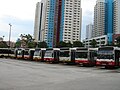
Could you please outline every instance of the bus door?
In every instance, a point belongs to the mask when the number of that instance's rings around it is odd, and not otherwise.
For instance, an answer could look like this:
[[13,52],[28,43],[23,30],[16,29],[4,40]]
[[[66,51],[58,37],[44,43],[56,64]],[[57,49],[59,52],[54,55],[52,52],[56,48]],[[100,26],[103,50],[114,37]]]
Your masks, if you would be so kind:
[[33,60],[33,58],[35,50],[31,50],[29,51],[30,59],[31,60]]
[[115,50],[115,65],[118,66],[119,66],[120,58],[120,51],[119,50]]
[[25,51],[26,50],[22,50],[22,59],[24,59]]
[[59,51],[55,50],[53,56],[54,54],[54,58],[58,63],[59,61]]
[[93,51],[90,51],[89,54],[89,60],[91,64],[91,65],[95,65],[96,61],[95,57],[97,57],[97,52]]
[[47,50],[41,50],[41,61],[44,61],[45,51]]
[[75,63],[75,50],[71,50],[70,55],[70,59],[72,63]]

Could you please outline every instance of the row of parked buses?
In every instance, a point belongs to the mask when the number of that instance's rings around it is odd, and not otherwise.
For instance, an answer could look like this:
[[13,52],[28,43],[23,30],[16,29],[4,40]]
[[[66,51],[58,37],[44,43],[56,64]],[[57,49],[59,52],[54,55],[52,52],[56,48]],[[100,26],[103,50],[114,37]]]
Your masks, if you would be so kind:
[[116,47],[108,46],[103,46],[105,47],[93,48],[82,48],[84,47],[80,48],[81,47],[73,48],[45,48],[29,49],[25,49],[21,48],[15,49],[2,49],[1,47],[0,52],[0,57],[8,57],[17,59],[21,59],[37,61],[53,63],[58,63],[73,64],[77,64],[85,66],[104,66],[108,68],[109,67],[120,67],[120,48]]
[[6,57],[4,58],[11,57],[11,58],[14,57],[15,53],[14,55],[14,50],[16,49],[10,48],[12,49],[6,48],[0,48],[0,58]]

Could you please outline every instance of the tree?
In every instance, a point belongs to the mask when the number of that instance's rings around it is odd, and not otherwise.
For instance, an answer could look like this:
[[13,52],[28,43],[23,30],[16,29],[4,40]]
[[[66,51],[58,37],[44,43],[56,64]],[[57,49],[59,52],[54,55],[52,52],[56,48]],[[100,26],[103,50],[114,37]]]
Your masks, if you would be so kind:
[[84,47],[83,43],[79,41],[75,41],[74,43],[73,41],[73,47]]
[[94,38],[93,40],[91,40],[90,44],[94,49],[97,45],[97,42]]
[[72,45],[70,41],[67,43],[66,42],[66,47],[72,47]]
[[30,47],[28,48],[32,47],[31,48],[35,47],[35,43],[34,40],[30,34],[26,35],[27,34],[22,34],[20,35],[21,39],[21,46],[24,47]]
[[38,45],[39,48],[48,48],[47,43],[43,41],[44,42],[39,42]]
[[17,41],[15,44],[16,49],[17,48],[20,48],[21,46],[21,41]]
[[0,41],[0,48],[8,48],[8,46],[6,42],[4,41]]
[[30,41],[32,42],[28,42],[27,45],[28,48],[35,48],[36,46],[36,42]]
[[57,47],[61,48],[62,47],[66,47],[67,46],[65,42],[64,41],[60,41],[57,46]]

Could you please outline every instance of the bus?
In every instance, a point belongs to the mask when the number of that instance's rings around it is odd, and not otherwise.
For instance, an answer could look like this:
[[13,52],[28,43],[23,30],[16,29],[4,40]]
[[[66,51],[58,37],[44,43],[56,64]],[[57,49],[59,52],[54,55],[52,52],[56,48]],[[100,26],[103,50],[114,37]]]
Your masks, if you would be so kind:
[[98,50],[98,54],[96,62],[97,67],[98,66],[104,66],[105,68],[109,68],[113,67],[111,68],[118,67],[120,66],[120,48],[119,47],[109,46],[105,46],[103,47],[99,47]]
[[24,59],[24,49],[22,48],[17,48],[19,49],[16,49],[15,53],[16,51],[15,55],[16,53],[16,59]]
[[59,53],[60,49],[58,48],[47,48],[45,52],[44,59],[45,62],[55,63],[59,63]]
[[83,66],[95,66],[96,64],[96,60],[98,48],[87,48],[81,47],[83,48],[74,48],[75,50],[75,63]]
[[15,53],[15,48],[11,48],[9,52],[9,57],[13,59],[15,59],[16,58]]
[[31,49],[27,48],[23,49],[25,48],[18,48],[20,49],[15,49],[15,53],[16,59],[31,60],[33,60],[33,57],[35,49]]
[[33,60],[35,61],[39,61],[43,62],[44,60],[44,56],[46,49],[47,48],[38,48],[37,50],[36,48],[34,53]]
[[75,60],[74,59],[75,54],[74,49],[70,48],[60,48],[60,52],[59,59],[60,63],[69,64],[75,64]]
[[23,51],[23,59],[28,60],[30,57],[29,53],[29,49],[23,49],[22,53]]
[[29,49],[29,60],[33,61],[33,57],[34,55],[35,49]]
[[2,57],[8,58],[9,56],[9,58],[13,56],[14,58],[14,49],[8,48],[0,48],[0,58],[4,58]]

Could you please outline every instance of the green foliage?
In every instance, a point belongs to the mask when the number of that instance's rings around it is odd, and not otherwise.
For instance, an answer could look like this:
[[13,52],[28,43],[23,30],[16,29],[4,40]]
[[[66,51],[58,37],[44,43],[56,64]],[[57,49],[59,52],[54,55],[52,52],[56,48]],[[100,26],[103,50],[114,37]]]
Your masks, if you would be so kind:
[[97,45],[97,42],[94,38],[90,43],[90,44],[94,49]]
[[38,48],[48,48],[47,43],[43,41],[44,42],[39,42],[38,44]]
[[17,41],[15,44],[16,49],[17,48],[20,48],[21,46],[21,41]]
[[63,41],[60,41],[57,46],[57,47],[61,48],[62,47],[84,47],[83,43],[79,41],[77,41],[73,42],[73,43],[72,45],[70,41],[67,43]]
[[[21,34],[20,36],[21,38],[20,43],[21,41],[20,45],[21,44],[20,46],[25,47],[32,48],[36,47],[36,42],[35,44],[34,40],[30,34],[25,35],[27,34]],[[19,45],[18,44],[18,46],[19,46]]]
[[62,47],[72,47],[72,45],[70,41],[67,43],[63,41],[60,41],[57,46],[57,47],[61,48]]
[[61,48],[62,47],[66,47],[66,43],[62,41],[60,41],[57,46],[57,47]]
[[70,41],[67,43],[66,42],[66,47],[72,47],[72,45]]
[[0,41],[0,48],[7,48],[8,46],[6,42],[2,41]]
[[31,41],[33,42],[28,42],[27,44],[28,48],[35,48],[36,46],[36,42],[35,42]]
[[74,43],[73,41],[73,47],[84,47],[83,43],[79,41],[75,41]]

